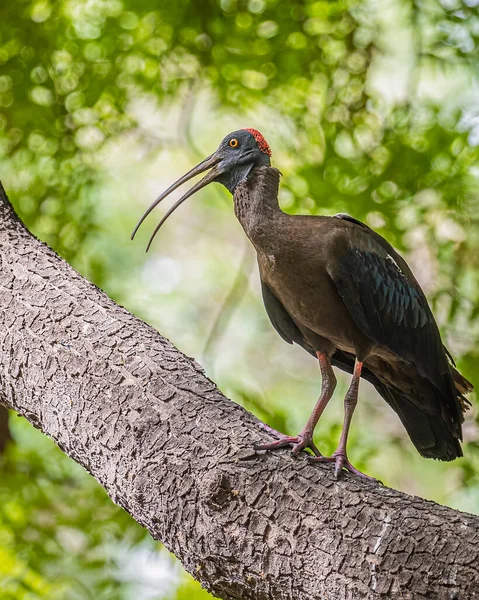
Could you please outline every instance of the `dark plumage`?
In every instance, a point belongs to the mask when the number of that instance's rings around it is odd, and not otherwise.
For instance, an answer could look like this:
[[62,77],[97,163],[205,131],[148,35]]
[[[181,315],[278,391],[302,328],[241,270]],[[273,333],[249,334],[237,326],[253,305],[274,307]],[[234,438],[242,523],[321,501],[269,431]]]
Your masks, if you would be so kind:
[[[425,457],[450,461],[462,455],[461,449],[463,413],[468,404],[464,396],[473,386],[458,373],[441,341],[439,331],[424,294],[405,261],[381,236],[359,221],[343,213],[334,217],[290,216],[281,211],[278,202],[279,171],[270,166],[270,150],[264,138],[255,130],[239,130],[226,137],[215,153],[181,179],[155,201],[139,223],[170,192],[192,176],[212,167],[211,172],[175,204],[174,208],[193,193],[211,181],[219,181],[233,193],[235,213],[257,252],[264,303],[273,326],[285,341],[298,344],[319,360],[323,379],[321,395],[310,418],[300,434],[294,437],[272,432],[279,440],[262,446],[266,450],[293,444],[293,452],[309,446],[317,456],[316,461],[334,461],[337,476],[343,468],[361,475],[347,459],[346,446],[350,422],[356,404],[360,376],[369,381],[398,415],[417,449]],[[331,365],[353,374],[351,385],[345,398],[345,416],[343,430],[337,451],[329,458],[322,456],[312,442],[313,429],[333,393],[336,381]]]

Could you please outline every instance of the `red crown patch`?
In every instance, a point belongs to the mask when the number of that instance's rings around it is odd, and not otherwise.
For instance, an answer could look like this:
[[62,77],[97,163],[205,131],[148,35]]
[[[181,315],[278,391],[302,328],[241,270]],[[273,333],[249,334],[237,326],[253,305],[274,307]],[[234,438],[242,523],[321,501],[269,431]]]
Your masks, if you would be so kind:
[[263,136],[258,130],[250,128],[244,128],[244,130],[250,132],[254,137],[257,143],[259,150],[271,157],[272,153],[269,145]]

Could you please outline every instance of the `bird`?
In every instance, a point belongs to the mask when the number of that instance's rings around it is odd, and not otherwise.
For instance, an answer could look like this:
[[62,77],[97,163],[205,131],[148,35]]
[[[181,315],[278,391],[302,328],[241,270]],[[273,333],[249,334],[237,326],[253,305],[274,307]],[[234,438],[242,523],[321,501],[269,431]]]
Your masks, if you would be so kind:
[[[130,239],[153,209],[176,189],[197,175],[207,171],[206,175],[174,203],[153,231],[147,249],[166,220],[184,201],[212,182],[220,183],[232,194],[235,214],[256,251],[264,305],[272,325],[285,342],[299,345],[317,360],[322,377],[320,395],[307,422],[297,435],[289,436],[265,426],[273,441],[255,446],[257,450],[272,450],[291,446],[293,454],[308,449],[312,462],[333,462],[336,479],[345,471],[367,479],[375,479],[355,468],[348,457],[347,444],[352,417],[357,404],[360,379],[368,380],[396,413],[415,447],[423,457],[450,461],[462,456],[462,422],[470,403],[465,397],[474,387],[456,368],[452,357],[442,342],[439,329],[424,293],[404,258],[380,235],[368,226],[350,215],[342,213],[332,216],[290,215],[281,210],[278,199],[281,172],[271,165],[271,148],[261,133],[252,127],[233,131],[222,140],[216,151],[176,181],[151,204],[139,221]],[[336,387],[335,366],[353,376],[344,399],[344,418],[338,446],[331,456],[323,456],[313,441],[314,430]]]

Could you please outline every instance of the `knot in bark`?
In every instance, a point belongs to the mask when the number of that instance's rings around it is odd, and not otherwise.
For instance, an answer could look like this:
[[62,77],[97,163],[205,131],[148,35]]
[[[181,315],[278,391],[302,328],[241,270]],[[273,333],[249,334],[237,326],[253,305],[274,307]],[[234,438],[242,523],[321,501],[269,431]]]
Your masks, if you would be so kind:
[[205,504],[214,510],[219,510],[223,508],[231,501],[234,496],[233,492],[233,488],[226,474],[213,470],[206,475],[202,480],[200,493]]

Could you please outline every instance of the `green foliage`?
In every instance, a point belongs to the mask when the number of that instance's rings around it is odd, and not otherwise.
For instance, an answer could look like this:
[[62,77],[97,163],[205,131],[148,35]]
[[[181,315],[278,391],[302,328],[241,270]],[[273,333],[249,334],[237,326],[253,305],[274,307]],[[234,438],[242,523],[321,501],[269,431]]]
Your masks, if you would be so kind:
[[[62,454],[51,441],[24,421],[12,416],[10,426],[15,439],[1,459],[0,506],[0,585],[2,600],[116,600],[133,598],[160,598],[171,598],[179,581],[172,560],[127,513],[112,503],[101,486],[79,466]],[[198,583],[186,577],[178,589],[180,594],[198,594]],[[151,579],[152,569],[165,573],[164,578],[168,586],[158,577]]]
[[[248,125],[261,129],[273,147],[276,163],[284,174],[280,198],[285,211],[307,213],[348,212],[367,222],[407,254],[432,303],[444,335],[464,374],[478,385],[476,364],[479,358],[479,197],[479,116],[477,112],[479,17],[474,2],[424,0],[420,2],[277,0],[16,0],[2,5],[0,24],[0,175],[17,210],[29,228],[107,292],[159,328],[189,354],[198,354],[226,392],[277,428],[294,432],[303,422],[317,394],[316,367],[307,356],[282,344],[268,325],[257,290],[247,286],[253,260],[247,250],[240,259],[242,238],[222,193],[206,195],[199,208],[192,200],[186,221],[178,213],[163,234],[160,253],[145,259],[142,253],[143,231],[134,247],[127,242],[131,228],[144,207],[135,199],[154,194],[148,183],[167,184],[173,170],[186,169],[229,130]],[[16,424],[16,442],[2,460],[0,543],[0,587],[7,598],[117,598],[129,586],[115,576],[109,547],[122,540],[134,554],[145,542],[144,533],[120,510],[114,507],[91,479],[50,447],[47,441]],[[366,388],[351,437],[355,463],[391,485],[475,512],[479,511],[479,457],[477,409],[466,422],[466,458],[449,466],[422,460],[415,454],[396,419]],[[318,431],[318,443],[325,452],[334,450],[342,411],[325,414]],[[180,599],[208,596],[188,581],[173,591]],[[241,260],[242,275],[231,268]]]
[[65,457],[48,439],[25,422],[13,417],[11,424],[15,439],[2,458],[2,476],[0,486],[0,552],[2,556],[0,571],[0,588],[4,599],[26,599],[47,598],[53,600],[67,598],[117,598],[122,583],[112,575],[116,567],[114,559],[108,560],[108,552],[116,544],[135,545],[145,537],[145,533],[124,511],[112,504],[101,487],[81,468]]

